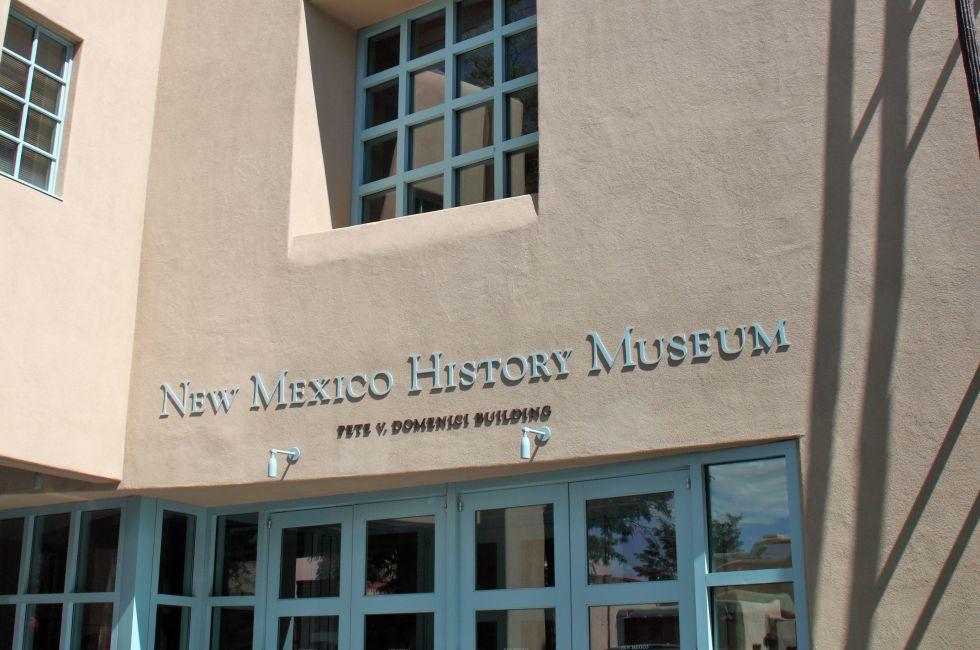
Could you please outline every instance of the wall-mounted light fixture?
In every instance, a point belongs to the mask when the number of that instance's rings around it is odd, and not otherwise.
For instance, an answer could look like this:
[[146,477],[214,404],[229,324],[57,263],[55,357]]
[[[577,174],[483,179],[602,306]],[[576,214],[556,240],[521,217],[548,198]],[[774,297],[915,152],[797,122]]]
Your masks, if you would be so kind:
[[287,464],[291,466],[300,460],[300,450],[296,446],[287,450],[274,448],[269,450],[268,473],[269,478],[278,478],[277,454],[282,454],[286,455]]
[[539,429],[527,427],[523,427],[521,441],[521,452],[520,457],[524,460],[529,460],[532,456],[530,439],[529,434],[534,434],[536,445],[540,446],[548,442],[551,436],[550,427],[544,426]]

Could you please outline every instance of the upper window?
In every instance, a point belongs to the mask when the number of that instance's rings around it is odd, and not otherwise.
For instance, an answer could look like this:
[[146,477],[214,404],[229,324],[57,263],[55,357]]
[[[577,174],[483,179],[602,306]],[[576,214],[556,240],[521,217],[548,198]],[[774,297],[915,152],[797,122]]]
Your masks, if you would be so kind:
[[66,105],[73,48],[70,43],[13,11],[8,18],[0,59],[0,173],[20,180],[43,191],[52,192],[55,182]]
[[538,191],[537,37],[535,0],[437,0],[359,33],[354,193],[352,223],[366,223]]

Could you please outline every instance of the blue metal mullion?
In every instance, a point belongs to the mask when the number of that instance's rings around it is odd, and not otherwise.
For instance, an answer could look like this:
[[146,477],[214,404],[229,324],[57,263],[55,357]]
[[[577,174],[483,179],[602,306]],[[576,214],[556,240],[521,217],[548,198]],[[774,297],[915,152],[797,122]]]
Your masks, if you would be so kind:
[[445,72],[444,81],[443,114],[444,124],[444,146],[443,161],[444,165],[443,186],[443,209],[457,205],[456,195],[458,191],[455,179],[455,172],[451,165],[451,161],[456,149],[456,142],[457,134],[455,122],[455,115],[451,107],[451,103],[455,90],[455,58],[451,47],[455,34],[455,0],[445,6],[445,28],[444,67]]
[[501,147],[504,139],[503,92],[502,88],[504,81],[504,40],[502,35],[504,16],[504,0],[494,0],[494,38],[493,42],[494,50],[494,92],[493,96],[494,114],[493,118],[494,126],[494,199],[499,200],[506,196],[505,185],[504,153]]
[[527,30],[537,26],[537,15],[535,14],[512,23],[506,24],[501,27],[501,32],[504,37]]
[[408,129],[405,123],[405,118],[407,114],[408,99],[407,95],[408,81],[407,63],[409,58],[410,46],[410,33],[408,16],[404,14],[399,18],[399,62],[398,71],[399,87],[398,118],[398,133],[396,143],[396,197],[395,218],[403,216],[407,213],[407,194],[404,181],[404,174],[407,168],[409,142],[408,137]]
[[10,56],[16,60],[26,65],[31,65],[31,61],[18,53],[15,52],[4,47],[0,47],[0,51],[4,55]]
[[[61,147],[64,128],[64,117],[66,113],[69,86],[67,81],[70,77],[73,58],[73,47],[69,44],[66,48],[66,56],[64,74],[66,81],[63,82],[57,107],[58,117],[56,118],[55,131],[52,146],[54,156],[49,177],[48,189],[57,184],[59,164],[61,156]],[[30,95],[27,100],[30,106]]]
[[355,119],[355,133],[359,135],[354,142],[354,150],[352,176],[351,225],[356,225],[362,223],[362,203],[359,190],[364,178],[364,144],[360,138],[364,128],[365,92],[364,77],[366,72],[367,56],[367,38],[359,35],[356,50]]
[[707,577],[709,566],[708,517],[706,495],[704,467],[703,463],[692,463],[690,470],[691,474],[691,520],[692,562],[694,586],[694,597],[693,602],[695,623],[697,632],[696,647],[701,650],[712,650],[710,599],[708,595]]
[[788,494],[788,501],[790,508],[791,555],[794,578],[793,584],[796,618],[796,634],[798,649],[807,650],[811,647],[811,638],[809,624],[809,612],[807,599],[805,555],[803,546],[805,539],[803,528],[803,503],[801,491],[802,477],[799,462],[799,444],[797,440],[793,452],[785,454]]

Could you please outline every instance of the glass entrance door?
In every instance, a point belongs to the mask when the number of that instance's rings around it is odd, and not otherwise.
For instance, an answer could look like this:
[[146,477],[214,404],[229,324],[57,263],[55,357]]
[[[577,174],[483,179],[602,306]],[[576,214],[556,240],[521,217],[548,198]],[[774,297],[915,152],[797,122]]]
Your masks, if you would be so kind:
[[615,650],[620,648],[653,649],[695,648],[694,607],[690,529],[690,491],[687,486],[688,472],[680,471],[574,483],[569,485],[573,650]]

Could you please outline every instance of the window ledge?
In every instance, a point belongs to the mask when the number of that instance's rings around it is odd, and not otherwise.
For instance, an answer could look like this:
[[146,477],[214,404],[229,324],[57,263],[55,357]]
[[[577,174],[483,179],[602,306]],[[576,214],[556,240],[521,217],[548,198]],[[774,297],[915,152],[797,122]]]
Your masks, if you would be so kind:
[[359,257],[424,248],[437,244],[528,228],[537,222],[537,195],[525,195],[516,197],[338,229],[325,232],[293,237],[290,243],[289,258],[295,263],[309,266]]

